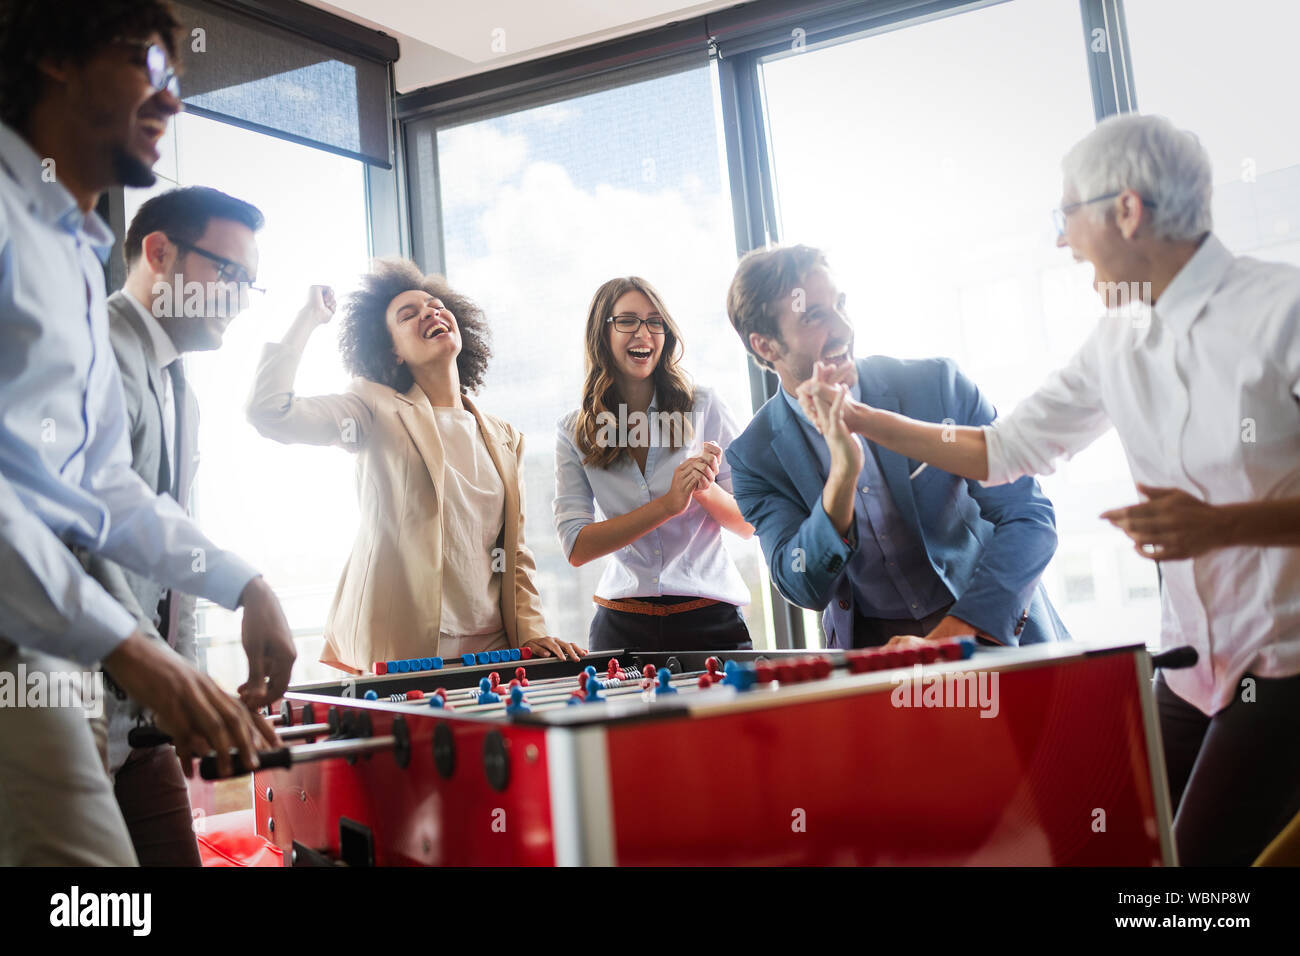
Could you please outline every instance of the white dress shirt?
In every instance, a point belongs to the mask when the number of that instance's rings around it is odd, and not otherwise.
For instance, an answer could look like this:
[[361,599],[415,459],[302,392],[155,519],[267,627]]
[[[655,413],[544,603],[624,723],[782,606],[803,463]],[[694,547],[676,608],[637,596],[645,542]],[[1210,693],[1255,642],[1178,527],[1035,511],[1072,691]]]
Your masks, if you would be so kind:
[[[698,385],[690,418],[694,431],[682,448],[667,447],[668,434],[662,435],[663,444],[649,444],[644,475],[628,454],[607,468],[584,465],[574,437],[577,410],[561,418],[557,426],[555,524],[566,558],[571,552],[582,528],[596,521],[623,515],[669,492],[675,470],[688,457],[699,454],[702,441],[716,442],[724,451],[739,432],[728,409],[712,390]],[[736,605],[749,604],[749,591],[722,540],[722,527],[693,497],[684,511],[610,555],[596,590],[597,596],[610,600],[666,595],[704,597]],[[719,487],[731,492],[731,473],[724,454],[715,481]],[[625,414],[626,434],[636,441],[636,422]],[[647,412],[647,417],[658,414],[657,394]]]
[[[1049,376],[1039,390],[986,429],[990,485],[1028,474],[1049,474],[1056,458],[1073,456],[1113,426],[1118,430],[1134,481],[1157,487],[1176,487],[1213,505],[1288,498],[1300,495],[1300,268],[1233,256],[1212,233],[1170,283],[1153,307],[1106,315],[1067,366]],[[1165,673],[1170,688],[1205,713],[1214,714],[1233,700],[1245,671],[1264,678],[1300,674],[1300,549],[1294,547],[1221,547],[1191,559],[1162,562],[1162,646],[1193,645],[1201,655],[1197,666]]]
[[102,263],[111,248],[112,234],[97,215],[83,213],[62,183],[47,180],[41,159],[15,131],[0,123],[0,583],[0,635],[14,643],[87,664],[101,660],[135,629],[135,619],[86,573],[65,545],[79,544],[153,580],[233,609],[255,571],[235,556],[216,547],[169,496],[157,496],[133,471],[121,378],[109,338]]

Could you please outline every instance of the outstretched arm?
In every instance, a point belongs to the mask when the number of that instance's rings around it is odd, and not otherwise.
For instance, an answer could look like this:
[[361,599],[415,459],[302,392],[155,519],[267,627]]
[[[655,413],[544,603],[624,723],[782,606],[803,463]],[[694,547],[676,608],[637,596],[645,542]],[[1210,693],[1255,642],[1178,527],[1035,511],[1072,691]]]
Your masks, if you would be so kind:
[[[1023,476],[1052,474],[1058,459],[1072,457],[1110,429],[1111,423],[1102,403],[1099,385],[1098,332],[1094,332],[1066,366],[1050,374],[1037,391],[1017,405],[1008,416],[986,425],[969,425],[956,418],[938,423],[919,422],[891,412],[850,401],[845,407],[844,417],[849,428],[891,450],[956,475],[993,485],[1011,482]],[[813,378],[800,387],[797,397],[806,410],[816,395],[828,396],[831,372],[820,364]]]
[[246,415],[250,423],[264,436],[280,442],[338,446],[354,453],[363,445],[373,421],[373,410],[361,396],[352,392],[303,398],[294,393],[294,380],[304,350],[313,332],[332,318],[336,303],[332,290],[326,286],[310,286],[306,304],[295,318],[283,340],[265,347],[255,375],[253,386],[246,405]]
[[928,463],[950,473],[965,478],[982,481],[989,477],[987,446],[983,428],[974,426],[920,422],[892,412],[854,402],[845,414],[849,427],[862,436],[911,459]]
[[[872,407],[848,398],[842,404],[844,423],[851,431],[907,458],[928,463],[952,474],[970,479],[985,480],[989,474],[987,449],[983,428],[951,423],[939,424],[915,420],[900,414]],[[836,387],[828,383],[832,372],[819,362],[814,377],[801,385],[795,394],[809,419],[818,422],[815,412],[818,402],[828,403],[834,400]]]

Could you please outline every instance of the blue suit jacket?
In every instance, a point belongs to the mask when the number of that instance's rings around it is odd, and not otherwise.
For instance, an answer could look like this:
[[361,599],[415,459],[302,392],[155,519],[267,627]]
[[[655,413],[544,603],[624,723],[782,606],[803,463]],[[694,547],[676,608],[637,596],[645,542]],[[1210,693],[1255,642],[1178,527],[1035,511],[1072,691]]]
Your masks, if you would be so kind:
[[[1031,477],[990,489],[929,466],[914,479],[908,477],[920,464],[873,444],[895,506],[923,543],[932,567],[956,599],[949,612],[1009,646],[1070,638],[1038,581],[1056,548],[1054,508]],[[846,568],[853,551],[835,530],[820,501],[826,479],[815,452],[787,401],[779,393],[763,405],[744,432],[727,449],[735,498],[746,520],[756,528],[773,582],[789,602],[824,612],[823,624],[827,647],[853,647],[854,596]],[[863,403],[925,421],[977,426],[992,423],[997,411],[950,359],[904,360],[877,356],[856,360]],[[864,617],[879,616],[870,608],[861,608]]]

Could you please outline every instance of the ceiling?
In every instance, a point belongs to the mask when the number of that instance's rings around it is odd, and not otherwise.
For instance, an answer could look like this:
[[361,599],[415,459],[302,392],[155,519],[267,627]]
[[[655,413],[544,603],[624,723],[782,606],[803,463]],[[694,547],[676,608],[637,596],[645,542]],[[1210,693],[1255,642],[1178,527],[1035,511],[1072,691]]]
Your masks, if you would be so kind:
[[403,92],[627,35],[736,5],[738,0],[712,0],[700,3],[665,0],[478,0],[472,3],[441,0],[306,0],[308,4],[393,36],[401,45],[401,57],[395,65],[396,88]]

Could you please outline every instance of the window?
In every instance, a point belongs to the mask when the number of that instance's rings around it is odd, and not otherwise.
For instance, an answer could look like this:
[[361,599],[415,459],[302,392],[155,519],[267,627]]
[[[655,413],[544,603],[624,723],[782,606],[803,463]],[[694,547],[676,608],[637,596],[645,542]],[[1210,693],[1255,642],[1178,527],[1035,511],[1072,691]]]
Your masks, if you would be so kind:
[[[952,356],[999,408],[1010,410],[1081,344],[1100,314],[1089,269],[1055,248],[1048,211],[1060,200],[1059,159],[1095,122],[1080,4],[1008,0],[805,47],[760,55],[737,38],[731,62],[756,63],[781,240],[826,248],[848,299],[861,355]],[[576,405],[583,372],[582,325],[596,285],[617,274],[640,274],[660,287],[684,332],[686,368],[697,382],[717,388],[742,427],[751,411],[747,358],[723,314],[724,293],[736,260],[732,207],[723,166],[717,72],[698,58],[642,63],[559,87],[532,87],[504,105],[458,107],[405,120],[414,244],[422,263],[480,302],[493,326],[495,355],[480,402],[521,429],[526,439],[528,542],[538,558],[539,586],[551,630],[567,639],[585,639],[601,562],[575,571],[564,559],[552,525],[554,423]],[[321,627],[357,523],[351,459],[336,450],[274,446],[245,425],[241,404],[262,342],[280,338],[310,282],[328,282],[344,295],[366,266],[366,189],[361,163],[189,114],[174,121],[161,184],[208,183],[258,204],[267,214],[260,278],[272,291],[231,326],[224,349],[187,361],[204,410],[196,498],[201,520],[225,544],[261,566],[283,597],[302,652],[295,680],[315,678]],[[1124,9],[1138,107],[1198,132],[1214,160],[1216,230],[1233,251],[1300,264],[1300,133],[1291,122],[1290,40],[1300,32],[1300,10],[1268,0],[1241,0],[1229,10],[1217,0],[1125,0]],[[1062,549],[1043,579],[1074,632],[1154,634],[1159,616],[1157,574],[1098,513],[1137,500],[1120,444],[1113,432],[1041,482],[1056,506]],[[746,615],[758,646],[772,643],[770,593],[758,544],[725,536],[753,596]],[[229,686],[243,678],[235,618],[204,607],[201,622],[213,671]],[[299,373],[303,391],[338,390],[345,382],[331,329],[317,335]],[[128,192],[128,217],[148,193]]]
[[[416,221],[441,223],[441,234],[423,237],[426,247],[441,246],[450,283],[482,304],[493,330],[494,352],[480,406],[514,424],[526,436],[526,539],[537,559],[539,588],[550,630],[562,638],[585,643],[593,610],[591,599],[604,561],[574,570],[564,558],[553,524],[555,422],[577,406],[583,378],[585,318],[592,294],[605,279],[630,274],[644,277],[659,289],[683,332],[684,366],[695,382],[716,388],[743,426],[751,411],[745,353],[724,313],[725,291],[736,261],[730,201],[720,159],[718,96],[711,67],[702,66],[473,121],[425,121],[408,128],[417,202],[434,206]],[[758,545],[725,535],[753,597],[744,612],[757,647],[768,641],[767,589]],[[437,194],[429,186],[436,144]]]
[[1079,603],[1095,601],[1096,596],[1096,585],[1093,567],[1093,555],[1085,551],[1066,551],[1058,552],[1057,562],[1061,567],[1065,599],[1069,603]]
[[1143,112],[1164,114],[1180,127],[1194,131],[1209,151],[1214,167],[1214,230],[1234,253],[1300,265],[1300,124],[1296,123],[1295,37],[1300,36],[1300,6],[1264,0],[1239,0],[1229,5],[1209,0],[1126,0],[1125,8],[1138,108]]
[[1131,547],[1116,550],[1117,559],[1122,567],[1121,578],[1125,583],[1125,600],[1136,602],[1158,599],[1158,590],[1155,581],[1148,581],[1144,574],[1138,573],[1147,561],[1135,553]]
[[[1060,158],[1095,122],[1078,4],[1013,1],[830,45],[770,55],[761,66],[783,243],[804,242],[827,250],[857,332],[857,355],[951,356],[1001,410],[1009,410],[1080,345],[1101,314],[1088,267],[1075,265],[1066,251],[1055,249],[1049,210],[1061,200]],[[1043,579],[1066,624],[1079,636],[1118,631],[1153,636],[1159,618],[1154,565],[1116,565],[1113,553],[1120,535],[1097,519],[1101,511],[1138,499],[1118,440],[1113,432],[1041,482],[1056,507],[1059,536],[1073,552],[1066,568],[1059,554]],[[1104,567],[1126,577],[1108,587],[1092,575]]]
[[[368,240],[362,163],[196,116],[181,113],[170,125],[157,185],[149,191],[126,191],[127,222],[149,195],[179,185],[206,184],[259,206],[267,220],[258,237],[260,260],[257,281],[269,291],[231,323],[220,351],[186,355],[187,374],[201,409],[200,460],[194,492],[198,521],[219,545],[232,550],[263,572],[281,599],[300,649],[293,682],[319,680],[338,673],[318,662],[325,617],[355,533],[357,513],[352,456],[336,449],[282,446],[261,437],[245,420],[243,407],[263,343],[280,340],[313,282],[333,285],[341,299],[367,268]],[[201,601],[199,612],[199,643],[207,671],[223,686],[231,690],[247,677],[247,663],[240,644],[239,615]],[[296,384],[304,393],[340,390],[346,385],[332,324],[317,332],[304,357]]]

